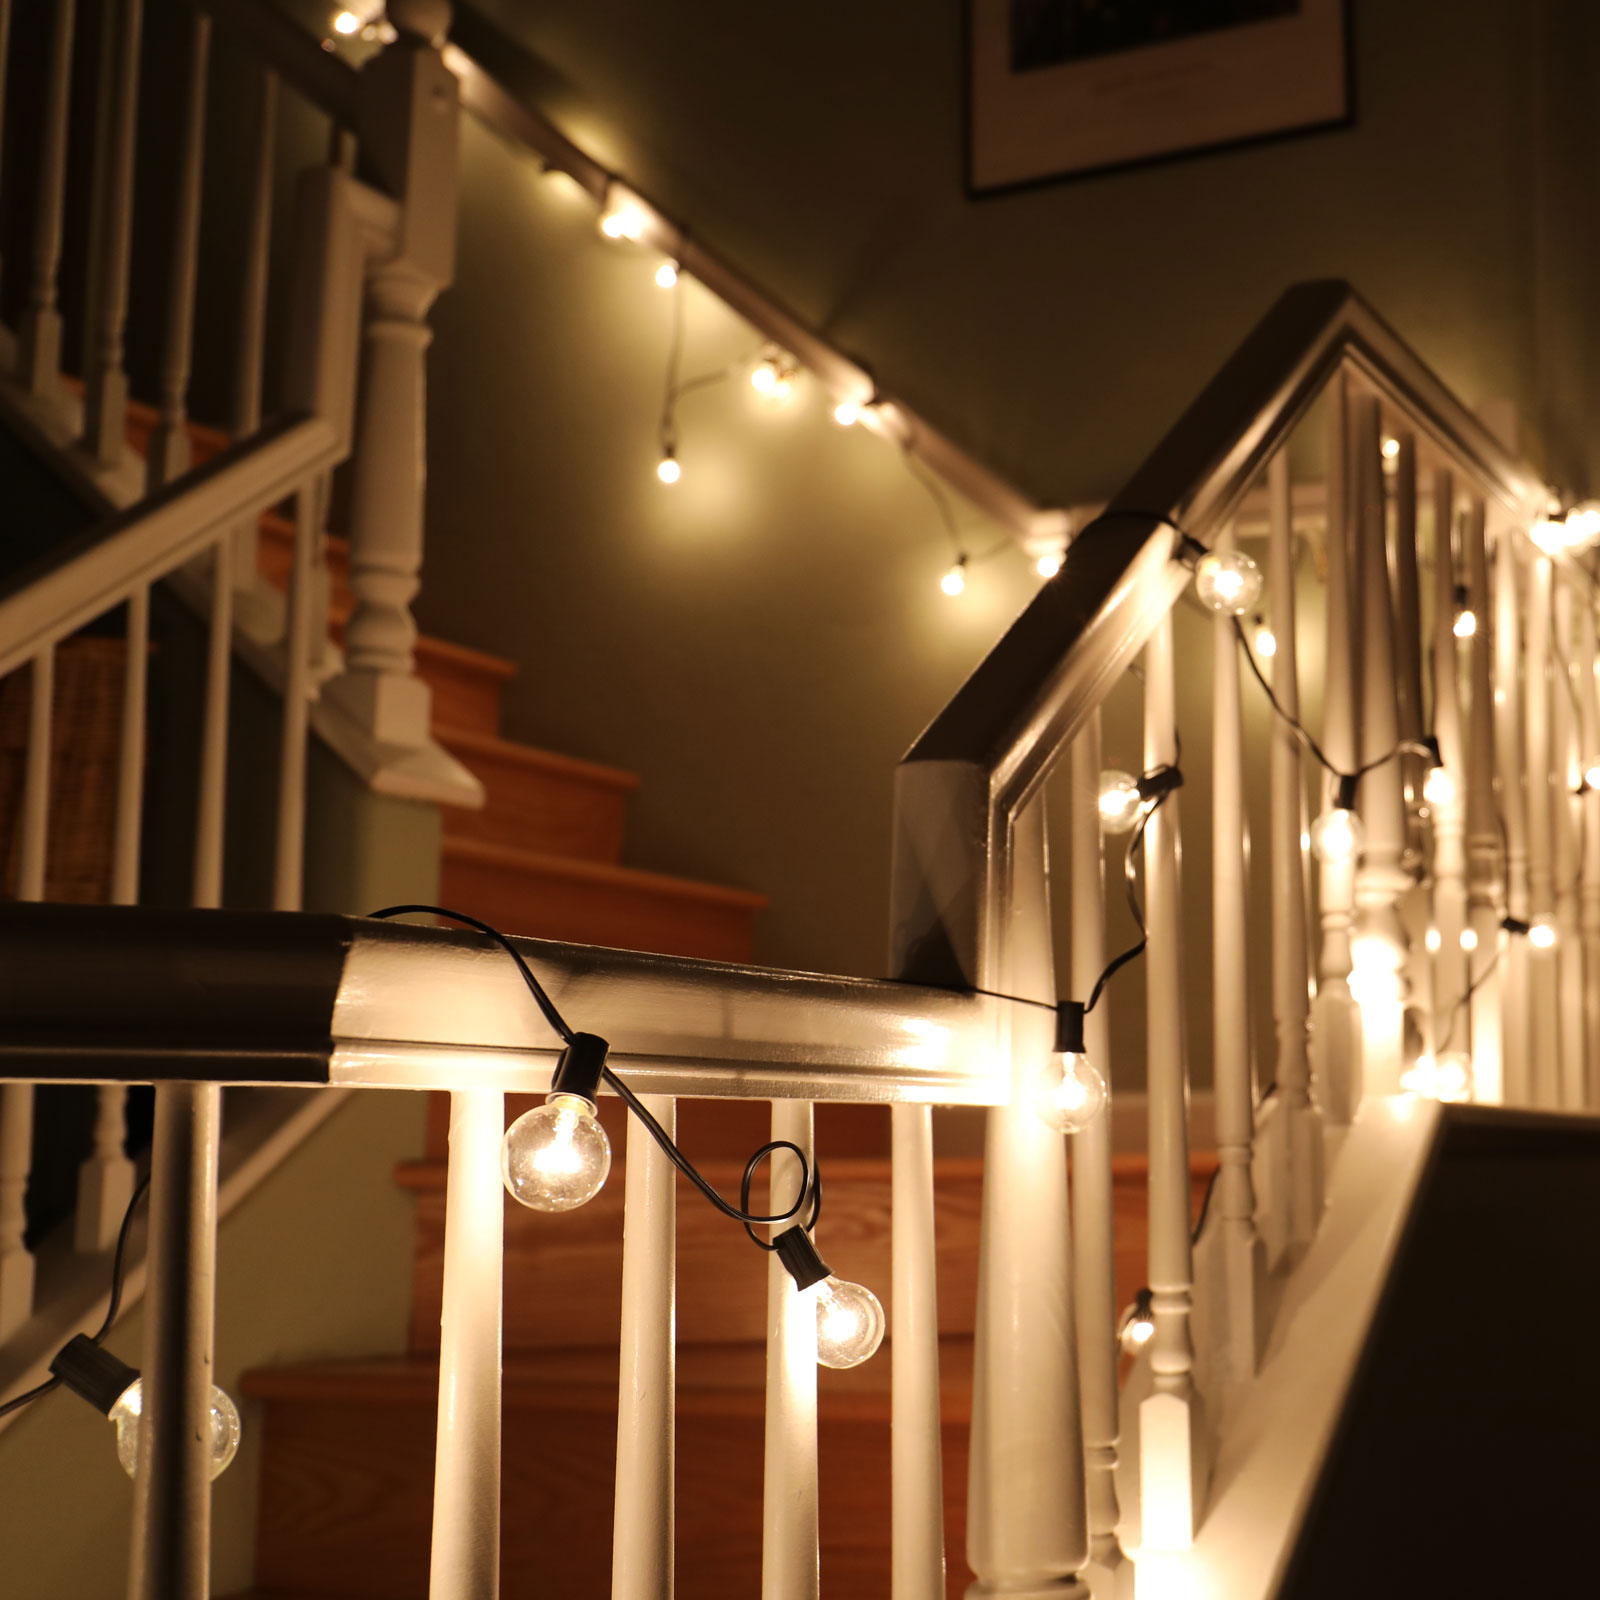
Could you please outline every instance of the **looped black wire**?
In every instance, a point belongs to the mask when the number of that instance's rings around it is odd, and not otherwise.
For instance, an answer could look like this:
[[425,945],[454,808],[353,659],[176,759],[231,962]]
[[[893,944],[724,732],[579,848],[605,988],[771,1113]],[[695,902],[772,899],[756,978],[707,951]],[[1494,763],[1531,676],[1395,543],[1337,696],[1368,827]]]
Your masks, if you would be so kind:
[[764,1240],[754,1232],[753,1222],[781,1222],[796,1217],[809,1198],[812,1207],[809,1219],[801,1225],[808,1233],[814,1231],[821,1214],[821,1170],[812,1171],[799,1147],[787,1140],[776,1140],[758,1149],[747,1162],[741,1182],[740,1201],[742,1209],[748,1214],[750,1203],[750,1192],[756,1172],[763,1161],[783,1148],[791,1151],[801,1163],[801,1181],[796,1202],[788,1211],[769,1218],[746,1216],[744,1224],[748,1236],[758,1247],[769,1252],[777,1249],[776,1241]]
[[[742,1205],[735,1208],[702,1176],[632,1090],[608,1065],[601,1069],[601,1076],[648,1132],[671,1162],[719,1212],[749,1228],[752,1223],[775,1224],[795,1217],[806,1201],[808,1188],[820,1188],[805,1155],[789,1141],[775,1141],[762,1147],[751,1159]],[[381,920],[404,914],[425,914],[448,918],[485,934],[510,955],[550,1027],[569,1045],[576,1036],[520,953],[505,935],[479,919],[437,905],[404,903],[371,913],[372,920]],[[762,1159],[781,1148],[791,1149],[802,1165],[801,1197],[790,1210],[774,1215],[753,1215],[748,1211],[748,1175]]]

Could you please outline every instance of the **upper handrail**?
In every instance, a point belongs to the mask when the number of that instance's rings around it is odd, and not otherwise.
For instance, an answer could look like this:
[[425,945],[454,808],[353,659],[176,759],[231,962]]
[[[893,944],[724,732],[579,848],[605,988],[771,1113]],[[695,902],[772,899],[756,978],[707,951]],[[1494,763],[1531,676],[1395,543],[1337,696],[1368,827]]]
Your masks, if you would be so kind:
[[358,73],[338,56],[319,47],[302,28],[265,0],[193,0],[198,5],[247,40],[264,63],[343,128],[355,129],[358,118]]
[[1177,560],[1178,527],[1203,543],[1232,516],[1255,480],[1341,366],[1348,364],[1459,472],[1512,515],[1530,519],[1542,506],[1546,488],[1533,468],[1509,452],[1353,289],[1340,279],[1293,285],[1276,303],[1094,522],[1070,545],[1060,573],[1041,590],[903,758],[902,767],[934,762],[957,763],[987,774],[993,810],[1013,815],[1048,771],[1056,755],[1133,659],[1189,579]]

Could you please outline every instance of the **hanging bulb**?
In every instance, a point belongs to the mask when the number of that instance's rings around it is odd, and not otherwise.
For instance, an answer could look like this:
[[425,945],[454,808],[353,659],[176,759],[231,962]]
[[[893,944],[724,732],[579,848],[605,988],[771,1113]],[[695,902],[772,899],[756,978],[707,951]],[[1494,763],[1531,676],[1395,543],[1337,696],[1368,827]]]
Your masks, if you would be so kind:
[[796,369],[792,359],[779,350],[770,347],[751,371],[750,382],[757,393],[776,403],[785,402],[791,397]]
[[1035,571],[1040,578],[1048,580],[1055,577],[1061,569],[1063,562],[1063,553],[1058,550],[1051,550],[1040,554],[1035,561]]
[[1477,949],[1479,941],[1477,931],[1469,927],[1464,927],[1461,931],[1459,939],[1460,947],[1464,952],[1471,953]]
[[1528,938],[1531,945],[1542,950],[1549,950],[1557,944],[1557,929],[1548,918],[1540,917],[1532,920],[1528,929]]
[[1142,800],[1136,779],[1125,772],[1109,768],[1101,774],[1098,793],[1098,807],[1101,826],[1104,832],[1115,834],[1125,833],[1134,826]]
[[1530,530],[1530,536],[1537,547],[1545,554],[1551,556],[1559,553],[1568,547],[1569,538],[1565,515],[1559,512],[1552,512],[1534,522]]
[[615,242],[639,243],[650,229],[651,218],[643,203],[619,184],[613,183],[607,187],[606,198],[598,222],[599,230],[604,237]]
[[1319,861],[1337,863],[1350,861],[1358,855],[1364,842],[1364,826],[1354,810],[1342,807],[1334,807],[1322,813],[1312,824],[1309,835],[1310,848]]
[[1195,567],[1195,594],[1207,607],[1220,614],[1240,616],[1250,609],[1260,596],[1263,584],[1262,574],[1254,561],[1241,553],[1211,551],[1200,558]]
[[815,1298],[817,1325],[817,1361],[822,1365],[838,1369],[853,1367],[870,1358],[880,1346],[887,1326],[881,1303],[869,1288],[834,1276],[819,1255],[806,1227],[796,1224],[783,1230],[771,1243],[778,1259],[792,1277],[798,1292]]
[[859,1365],[876,1353],[884,1337],[886,1321],[882,1306],[875,1294],[865,1286],[830,1275],[815,1287],[817,1327],[817,1360],[820,1365],[833,1369],[847,1369]]
[[1444,765],[1434,765],[1426,773],[1423,788],[1423,798],[1432,807],[1448,807],[1455,802],[1457,791],[1455,779]]
[[347,37],[352,36],[361,31],[363,24],[360,17],[348,10],[341,10],[334,15],[331,26],[334,32]]
[[947,596],[955,597],[963,593],[966,585],[965,570],[968,557],[963,553],[957,559],[953,566],[945,573],[941,580],[941,588]]
[[833,409],[833,419],[840,427],[850,427],[857,423],[861,416],[861,408],[855,401],[846,400],[838,403]]
[[1277,642],[1273,632],[1265,623],[1262,617],[1258,615],[1255,619],[1253,641],[1253,647],[1257,656],[1263,659],[1269,659],[1275,656],[1277,648]]
[[550,1093],[543,1104],[519,1117],[506,1132],[502,1147],[502,1175],[506,1189],[522,1204],[536,1210],[555,1212],[570,1210],[589,1202],[603,1185],[611,1167],[611,1143],[596,1115],[595,1099],[605,1066],[608,1043],[593,1034],[577,1033],[570,1037],[553,1074]]
[[1118,1334],[1121,1351],[1126,1356],[1135,1356],[1154,1334],[1153,1293],[1148,1287],[1137,1290],[1135,1301],[1125,1310],[1119,1323]]
[[1431,1053],[1423,1052],[1417,1056],[1410,1066],[1400,1073],[1400,1087],[1402,1091],[1423,1098],[1437,1099],[1439,1078],[1437,1062]]
[[656,468],[657,477],[664,485],[676,484],[681,477],[681,467],[676,458],[673,449],[669,447],[664,453]]
[[1436,953],[1442,948],[1442,937],[1439,928],[1430,926],[1425,933],[1425,947],[1429,953]]
[[1453,594],[1454,617],[1452,628],[1454,636],[1459,639],[1466,639],[1475,636],[1477,629],[1477,618],[1469,603],[1469,592],[1465,585],[1456,585]]
[[1588,766],[1583,775],[1583,782],[1584,788],[1590,791],[1600,790],[1600,763]]
[[1394,461],[1399,455],[1401,446],[1398,438],[1391,436],[1383,438],[1381,449],[1383,458],[1387,461]]
[[664,289],[670,289],[676,286],[679,276],[679,268],[675,262],[668,260],[658,266],[655,276],[655,281],[658,286]]
[[[63,1385],[93,1405],[115,1425],[117,1459],[131,1478],[136,1475],[139,1463],[139,1440],[142,1415],[142,1381],[139,1373],[81,1333],[60,1350],[50,1364],[50,1371]],[[209,1428],[210,1477],[214,1479],[234,1460],[240,1441],[242,1424],[235,1404],[223,1390],[213,1384],[210,1389]]]
[[1458,1103],[1470,1100],[1472,1088],[1472,1065],[1470,1056],[1464,1051],[1441,1052],[1437,1059],[1437,1097],[1443,1102]]
[[1104,1110],[1108,1096],[1106,1081],[1090,1061],[1084,1049],[1084,1003],[1067,1000],[1057,1005],[1057,1028],[1054,1049],[1034,1074],[1030,1088],[1031,1103],[1040,1117],[1060,1133],[1077,1133],[1087,1126]]

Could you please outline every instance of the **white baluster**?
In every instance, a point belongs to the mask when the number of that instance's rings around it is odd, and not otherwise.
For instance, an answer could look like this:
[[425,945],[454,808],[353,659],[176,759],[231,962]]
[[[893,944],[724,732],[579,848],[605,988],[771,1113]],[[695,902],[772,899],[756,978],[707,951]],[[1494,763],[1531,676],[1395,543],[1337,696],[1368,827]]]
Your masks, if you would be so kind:
[[[1357,769],[1360,657],[1354,647],[1352,497],[1348,377],[1341,369],[1329,384],[1325,540],[1327,559],[1325,610],[1325,678],[1321,748],[1339,772],[1350,773]],[[1355,861],[1321,860],[1318,871],[1318,902],[1321,931],[1317,990],[1312,1009],[1311,1034],[1313,1073],[1324,1118],[1334,1127],[1349,1124],[1360,1097],[1360,1022],[1349,988],[1354,907]],[[1325,807],[1335,804],[1335,784],[1330,776],[1323,784]]]
[[[1553,920],[1554,909],[1550,651],[1552,602],[1552,564],[1549,557],[1535,550],[1529,569],[1525,674],[1525,764],[1527,788],[1528,896],[1531,918]],[[1553,950],[1530,947],[1528,957],[1529,1006],[1531,1023],[1531,1104],[1554,1108],[1559,1102],[1558,958]]]
[[[1494,575],[1494,678],[1495,732],[1500,803],[1505,825],[1506,915],[1524,921],[1529,917],[1528,797],[1530,786],[1526,783],[1522,668],[1519,538],[1511,528],[1504,527],[1497,538]],[[1526,941],[1516,937],[1503,942],[1497,927],[1494,944],[1478,947],[1485,957],[1499,949],[1504,1103],[1522,1106],[1533,1104],[1530,950]]]
[[299,910],[303,891],[306,768],[310,702],[313,691],[312,657],[316,638],[326,627],[325,616],[319,615],[314,600],[327,592],[317,573],[324,560],[319,517],[319,498],[314,485],[306,484],[296,493],[294,550],[287,599],[283,715],[281,739],[273,906],[280,910]]
[[[636,1120],[630,1123],[626,1158],[619,1400],[611,1594],[614,1600],[670,1600],[674,1590],[675,1357],[675,1167]],[[676,1135],[676,1100],[666,1096],[646,1096],[643,1103],[670,1136]]]
[[[1178,803],[1174,794],[1149,818],[1144,835],[1146,914],[1149,936],[1146,952],[1149,1235],[1148,1257],[1154,1331],[1148,1345],[1153,1391],[1140,1406],[1141,1543],[1144,1549],[1163,1551],[1187,1548],[1200,1521],[1205,1491],[1199,1401],[1193,1385],[1191,1199],[1187,1118],[1188,1094],[1181,958]],[[1174,647],[1170,612],[1154,629],[1145,648],[1144,757],[1147,770],[1176,761]]]
[[[819,1562],[816,1360],[817,1323],[814,1297],[801,1294],[775,1253],[769,1260],[761,1600],[818,1600]],[[814,1163],[813,1111],[809,1101],[774,1101],[771,1138],[792,1142]],[[795,1200],[799,1165],[782,1151],[774,1159],[770,1190],[770,1212],[776,1215]],[[773,1224],[774,1237],[792,1223]]]
[[1467,780],[1458,677],[1459,643],[1454,633],[1455,559],[1454,550],[1455,494],[1452,474],[1442,467],[1435,470],[1433,501],[1434,576],[1433,640],[1433,726],[1447,779],[1446,792],[1427,801],[1433,830],[1433,925],[1439,932],[1439,948],[1432,956],[1432,997],[1435,1054],[1469,1050],[1471,1022],[1463,1004],[1468,982],[1468,953],[1462,947],[1462,931],[1468,926],[1465,840]]
[[[1406,825],[1402,768],[1398,759],[1388,759],[1399,740],[1394,619],[1385,518],[1379,406],[1375,398],[1361,395],[1352,407],[1352,432],[1358,484],[1357,554],[1363,649],[1361,731],[1361,764],[1378,763],[1361,779],[1359,797],[1366,842],[1356,877],[1357,920],[1352,965],[1360,984],[1363,1093],[1386,1095],[1398,1092],[1404,1047],[1405,972],[1410,944],[1398,910],[1398,899],[1413,884],[1405,865]],[[1404,435],[1400,442],[1402,455],[1415,445]]]
[[[1278,1099],[1267,1130],[1277,1217],[1275,1247],[1302,1251],[1314,1235],[1325,1203],[1322,1113],[1312,1098],[1308,1041],[1309,1003],[1306,896],[1305,795],[1299,739],[1288,722],[1274,716],[1271,727],[1271,808],[1272,968],[1277,1052],[1275,1078]],[[1269,565],[1271,623],[1277,648],[1269,664],[1274,695],[1289,718],[1299,718],[1295,568],[1290,471],[1287,453],[1280,448],[1269,465]],[[1342,976],[1319,993],[1319,1021],[1334,1037],[1323,1040],[1326,1056],[1349,1059],[1356,1049],[1356,1017]]]
[[19,346],[20,380],[33,395],[43,397],[53,392],[59,376],[62,326],[58,302],[58,278],[61,252],[67,161],[67,145],[75,8],[75,0],[54,0],[49,50],[45,72],[42,127],[39,146],[39,171],[27,303],[22,316]]
[[134,1497],[129,1600],[208,1600],[210,1590],[211,1459],[209,1414],[213,1359],[217,1170],[221,1112],[221,1088],[211,1084],[161,1083],[156,1086],[149,1209],[148,1284],[144,1308],[143,1409]]
[[[0,1085],[0,1343],[32,1315],[36,1264],[24,1241],[26,1224],[25,1205],[31,1162],[35,1086],[26,1082]],[[17,898],[25,902],[44,899],[48,849],[54,684],[54,648],[46,647],[31,664],[29,732],[24,779],[21,846]]]
[[[1395,690],[1399,739],[1419,743],[1430,730],[1424,724],[1422,681],[1423,641],[1417,544],[1418,495],[1415,438],[1402,430],[1397,435],[1390,498],[1392,502],[1393,537],[1389,544],[1394,626]],[[1425,824],[1417,812],[1427,764],[1419,751],[1408,751],[1398,758],[1406,826],[1403,861],[1414,875],[1420,875],[1425,851]],[[1375,481],[1382,504],[1383,470],[1381,464]],[[1414,986],[1413,992],[1420,997],[1427,994],[1426,984]],[[1416,975],[1425,976],[1425,963]]]
[[[1085,1457],[1090,1570],[1098,1578],[1114,1575],[1125,1565],[1116,1532],[1120,1514],[1115,1477],[1118,1458],[1119,1415],[1114,1203],[1112,1167],[1111,1103],[1072,1138],[1071,1195],[1074,1212],[1073,1288],[1075,1297]],[[1087,1003],[1105,963],[1104,858],[1098,791],[1102,759],[1101,713],[1094,710],[1071,745],[1071,997]],[[1103,997],[1085,1017],[1085,1047],[1090,1060],[1111,1083],[1109,1000]]]
[[1581,776],[1575,703],[1577,692],[1571,678],[1573,593],[1569,581],[1560,581],[1553,596],[1553,613],[1551,794],[1553,818],[1552,854],[1558,942],[1554,953],[1558,987],[1559,1103],[1567,1110],[1581,1109],[1585,1099],[1583,959],[1579,912],[1581,863],[1580,816],[1577,794]]
[[506,1112],[502,1093],[478,1089],[452,1091],[446,1196],[438,1410],[429,1600],[494,1600],[499,1593],[503,1224],[505,1199],[499,1164]]
[[1477,625],[1468,642],[1470,703],[1466,798],[1469,921],[1474,948],[1466,967],[1474,982],[1469,1014],[1475,1100],[1496,1105],[1505,1099],[1502,1042],[1502,997],[1506,978],[1498,960],[1492,973],[1483,978],[1485,964],[1495,960],[1506,889],[1495,776],[1496,707],[1493,679],[1491,607],[1485,547],[1485,505],[1475,498],[1461,523],[1467,600]]
[[[990,1109],[987,1120],[975,1337],[968,1517],[968,1561],[977,1578],[969,1597],[1003,1596],[1026,1600],[1083,1595],[1074,1575],[1087,1561],[1086,1500],[1071,1275],[1071,1239],[1065,1139],[1033,1109],[1027,1083],[1040,1062],[1018,1046],[1013,1051],[1011,1103]],[[1043,798],[1035,795],[1012,823],[1011,894],[1003,931],[980,969],[979,985],[1049,1003],[1055,998]]]
[[892,1557],[891,1600],[916,1600],[944,1593],[945,1573],[940,1376],[935,1240],[932,1117],[928,1106],[898,1104],[892,1108],[892,1276],[890,1357],[892,1365]]
[[128,386],[124,360],[132,223],[134,159],[136,142],[142,0],[117,0],[118,15],[111,83],[111,126],[105,146],[109,154],[101,213],[95,230],[100,254],[92,277],[96,288],[86,375],[84,448],[103,469],[115,468],[124,455]]
[[232,659],[233,545],[231,538],[219,539],[212,550],[207,672],[202,724],[192,900],[196,907],[215,908],[222,905],[229,713]]
[[[1233,616],[1219,614],[1213,622],[1213,937],[1213,1071],[1217,1147],[1220,1166],[1215,1197],[1226,1281],[1226,1299],[1217,1331],[1226,1381],[1235,1385],[1253,1377],[1261,1346],[1257,1293],[1265,1268],[1265,1251],[1255,1225],[1256,1202],[1252,1175],[1255,1111],[1254,1065],[1251,1053],[1248,958],[1247,838],[1244,793],[1244,761],[1239,649]],[[1231,527],[1217,540],[1217,549],[1232,550],[1235,541]]]
[[[1582,799],[1581,933],[1583,969],[1584,1061],[1584,1106],[1593,1107],[1600,1099],[1600,951],[1600,790],[1586,784]],[[1576,600],[1575,683],[1579,701],[1580,725],[1580,770],[1586,775],[1600,760],[1600,685],[1597,681],[1596,627],[1593,607],[1584,597]]]
[[148,447],[148,481],[152,490],[180,476],[191,462],[186,403],[191,364],[195,292],[198,263],[210,17],[198,7],[191,15],[188,68],[174,216],[174,239],[169,273],[164,344],[160,368],[157,419]]

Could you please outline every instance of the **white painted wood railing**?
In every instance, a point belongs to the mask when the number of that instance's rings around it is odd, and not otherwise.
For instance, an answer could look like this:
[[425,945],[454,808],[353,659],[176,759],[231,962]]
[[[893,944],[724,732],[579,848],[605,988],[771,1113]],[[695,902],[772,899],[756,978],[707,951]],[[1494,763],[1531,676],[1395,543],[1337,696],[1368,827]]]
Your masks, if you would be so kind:
[[[1576,1108],[1590,1097],[1597,1014],[1583,984],[1600,937],[1600,815],[1574,779],[1599,762],[1591,586],[1541,485],[1343,284],[1308,284],[1288,293],[1158,448],[901,764],[896,794],[891,983],[875,984],[527,943],[559,1003],[606,1032],[614,1061],[666,1122],[682,1094],[772,1099],[774,1132],[810,1150],[817,1100],[893,1103],[894,1600],[935,1600],[945,1583],[930,1104],[988,1106],[967,1525],[975,1596],[1113,1593],[1125,1558],[1182,1552],[1204,1526],[1219,1397],[1252,1379],[1269,1273],[1291,1271],[1318,1228],[1325,1166],[1366,1099],[1410,1090]],[[450,164],[362,104],[430,106],[452,90],[437,56],[446,7],[391,4],[401,36],[352,91],[336,68],[297,66],[286,86],[325,85],[381,190],[331,164],[306,180],[288,422],[264,430],[250,393],[234,409],[244,439],[217,463],[180,477],[188,335],[170,330],[160,387],[165,489],[74,558],[0,598],[0,670],[31,663],[34,718],[23,809],[23,900],[48,888],[50,681],[56,646],[86,619],[126,603],[132,664],[143,662],[150,585],[201,554],[214,574],[193,899],[214,904],[222,877],[226,647],[238,528],[286,492],[296,499],[296,556],[281,670],[293,710],[281,800],[277,904],[295,904],[323,474],[355,439],[354,585],[347,671],[325,695],[333,721],[382,745],[416,739],[427,709],[410,670],[421,459],[392,453],[417,434],[426,310],[452,265],[435,227]],[[1112,683],[1143,655],[1146,765],[1178,764],[1176,606],[1194,548],[1246,543],[1238,515],[1264,482],[1273,656],[1262,668],[1289,717],[1320,674],[1320,750],[1356,788],[1365,849],[1308,869],[1305,739],[1273,721],[1268,927],[1249,926],[1242,705],[1257,693],[1230,622],[1214,625],[1212,1037],[1204,1050],[1184,1012],[1179,803],[1166,799],[1143,832],[1152,1329],[1136,1409],[1118,1397],[1109,1138],[1101,1116],[1069,1144],[1035,1112],[1026,1086],[1050,1050],[1055,986],[1043,784],[1066,753],[1073,778],[1071,999],[1087,1000],[1107,948],[1097,775],[1099,709]],[[453,1100],[431,1594],[438,1600],[489,1600],[498,1588],[501,1096],[547,1085],[551,1052],[501,954],[461,934],[355,925],[326,1023],[335,1047],[304,1078],[331,1088],[451,1088]],[[258,1080],[248,1034],[165,1045],[152,1210],[152,1327],[132,1593],[181,1600],[204,1595],[209,1496],[199,1420],[209,1367],[218,1086]],[[613,1594],[667,1596],[673,1587],[673,1173],[651,1158],[627,1173]],[[764,1597],[804,1600],[819,1593],[815,1323],[776,1267],[769,1302]],[[119,140],[107,138],[83,456],[102,477],[122,456],[128,187]],[[9,1052],[0,1156],[0,1294],[27,1294],[19,1217],[28,1097],[25,1050]],[[25,397],[49,397],[59,231],[48,181],[33,255]],[[1189,1072],[1209,1055],[1223,1171],[1204,1231],[1192,1234]],[[109,1085],[99,1189],[116,1194],[115,1086],[147,1075],[151,1041],[98,1019],[104,1042],[83,1076]],[[126,690],[116,899],[136,900],[141,694]],[[1296,518],[1288,445],[1319,404],[1328,447],[1321,527]],[[1270,939],[1276,1035],[1270,1099],[1249,1043],[1250,950]],[[276,71],[299,57],[256,8],[213,1]],[[121,57],[100,74],[109,126],[129,127],[138,85]],[[191,208],[180,205],[172,327],[190,320]],[[260,283],[247,280],[241,370],[260,371]],[[32,921],[4,912],[42,962],[73,921]],[[1438,738],[1442,773],[1421,792],[1424,764],[1398,745],[1423,730]],[[1321,636],[1295,620],[1311,568],[1324,570]],[[357,339],[364,337],[374,393],[354,408]],[[1097,1007],[1086,1040],[1108,1073],[1110,1034]],[[252,248],[266,252],[262,138]],[[107,38],[137,42],[137,7],[127,0]],[[165,927],[191,961],[206,939]],[[57,1047],[87,1049],[64,1013]],[[1458,590],[1478,629],[1458,640]],[[1317,777],[1320,812],[1340,795]],[[198,127],[199,75],[184,113]]]

